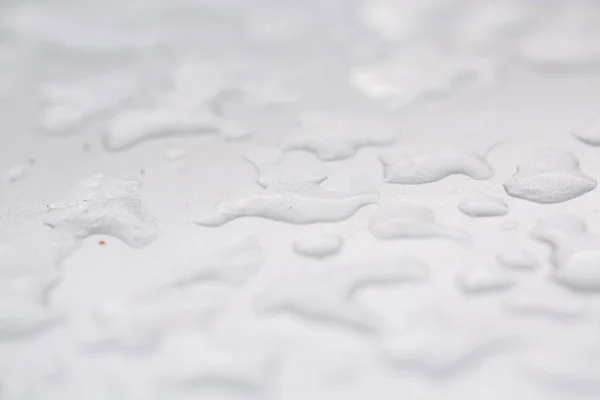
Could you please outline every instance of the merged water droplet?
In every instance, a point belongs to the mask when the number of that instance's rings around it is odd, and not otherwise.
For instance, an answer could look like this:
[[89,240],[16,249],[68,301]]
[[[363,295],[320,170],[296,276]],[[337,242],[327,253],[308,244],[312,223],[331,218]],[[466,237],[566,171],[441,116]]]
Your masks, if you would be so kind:
[[8,182],[13,183],[18,181],[24,178],[27,174],[28,170],[26,166],[21,165],[17,165],[17,166],[10,167],[4,174],[5,178]]
[[157,346],[169,336],[172,331],[184,327],[198,329],[203,327],[224,312],[228,303],[228,299],[217,293],[194,294],[181,290],[151,292],[129,299],[104,303],[97,306],[91,311],[92,322],[87,330],[83,331],[79,342],[86,350],[95,352],[114,351],[118,352],[141,353],[155,350]]
[[548,243],[552,248],[551,260],[555,268],[553,278],[559,283],[575,290],[594,291],[600,291],[600,237],[590,234],[583,219],[568,215],[555,215],[538,222],[532,231],[532,236],[537,239]]
[[468,294],[477,294],[490,293],[507,290],[508,289],[515,285],[516,281],[509,273],[494,266],[478,265],[466,269],[467,270],[457,276],[457,283],[461,290]]
[[165,154],[165,158],[170,161],[174,161],[179,160],[185,157],[187,153],[184,149],[178,148],[166,148],[164,154]]
[[547,19],[523,37],[518,45],[521,56],[528,62],[536,66],[547,67],[577,68],[597,65],[600,60],[600,20],[595,4],[586,2],[578,2],[574,4],[559,3]]
[[504,332],[491,320],[481,321],[481,317],[474,319],[462,317],[457,317],[447,312],[443,315],[431,315],[424,313],[414,323],[403,330],[395,330],[383,338],[381,352],[384,360],[395,367],[437,378],[455,377],[477,367],[488,358],[503,353],[515,346],[515,339],[510,335]]
[[600,146],[600,118],[596,118],[588,123],[588,124],[581,129],[575,132],[574,136],[583,142],[589,145],[596,146]]
[[14,340],[40,333],[56,325],[62,321],[62,315],[44,306],[31,303],[18,303],[14,304],[4,304],[0,305],[0,341],[7,340]]
[[59,203],[53,203],[44,222],[56,230],[63,231],[78,239],[83,239],[91,235],[102,234],[115,237],[134,247],[144,247],[153,241],[158,233],[158,229],[142,209],[140,194],[141,184],[135,181],[111,178],[98,174],[81,181],[74,187],[63,201]]
[[559,152],[557,153],[546,153],[526,164],[518,167],[516,173],[504,185],[505,190],[510,196],[539,203],[556,203],[568,201],[578,197],[595,189],[598,184],[595,179],[583,172],[580,168],[578,159],[571,152]]
[[294,241],[293,248],[296,253],[303,256],[314,258],[318,258],[318,259],[332,256],[338,253],[342,248],[344,241],[341,236],[333,234],[317,234],[315,235],[302,237]]
[[278,353],[273,347],[259,341],[249,339],[248,335],[234,336],[230,334],[208,335],[181,331],[170,336],[161,350],[149,361],[154,377],[153,381],[163,388],[179,388],[188,392],[193,389],[202,390],[223,390],[232,391],[242,398],[263,397],[265,393],[277,380],[278,362]]
[[395,141],[396,133],[389,125],[378,119],[366,117],[355,116],[349,117],[332,114],[322,111],[309,111],[302,114],[297,131],[287,138],[284,144],[285,150],[306,150],[314,153],[322,160],[339,160],[351,157],[363,146],[383,146],[391,144]]
[[49,133],[61,133],[70,132],[81,127],[85,123],[106,113],[114,112],[118,106],[124,103],[133,93],[137,84],[136,76],[120,72],[106,74],[87,79],[68,82],[57,82],[48,84],[42,88],[42,95],[46,104],[40,123],[41,127]]
[[331,323],[363,331],[371,331],[376,328],[377,324],[372,315],[358,304],[353,297],[362,288],[374,285],[422,282],[428,278],[428,268],[421,260],[406,256],[388,257],[367,263],[359,263],[347,266],[341,265],[312,274],[308,272],[291,276],[285,276],[271,283],[255,301],[255,307],[261,312],[290,312],[311,320]]
[[125,150],[147,140],[170,136],[213,135],[223,132],[234,137],[246,136],[246,132],[232,122],[225,121],[207,111],[200,110],[193,113],[187,111],[158,109],[152,110],[139,109],[125,111],[119,114],[112,120],[108,122],[107,130],[103,137],[103,145],[107,150],[114,151]]
[[247,161],[253,165],[259,174],[256,181],[262,188],[278,188],[286,190],[292,190],[306,183],[319,184],[323,182],[327,177],[327,172],[322,164],[313,158],[303,158],[299,160],[294,160],[277,149],[271,148],[253,148],[247,152],[245,157]]
[[207,281],[216,281],[232,285],[241,285],[256,275],[265,260],[264,250],[258,239],[254,237],[250,237],[232,244],[220,250],[209,252],[200,252],[192,250],[183,251],[186,255],[186,262],[169,270],[165,281],[171,286],[188,286]]
[[533,382],[535,382],[543,388],[564,397],[595,398],[600,391],[600,349],[595,341],[586,337],[571,341],[563,341],[540,345],[523,355],[519,360],[518,371]]
[[349,77],[350,83],[366,96],[370,98],[384,100],[390,108],[403,108],[430,95],[447,92],[462,78],[468,78],[489,81],[494,79],[495,70],[492,64],[484,60],[468,56],[456,56],[442,52],[434,48],[421,45],[412,45],[404,48],[396,54],[376,63],[358,66],[351,69]]
[[384,153],[380,158],[384,168],[384,177],[387,182],[401,184],[421,184],[434,182],[455,174],[462,174],[478,180],[485,180],[490,178],[494,175],[494,171],[483,156],[474,153],[454,151],[445,153],[428,151],[419,149],[408,149],[405,148]]
[[464,198],[457,206],[460,211],[469,216],[474,217],[490,217],[503,216],[509,213],[509,209],[508,204],[501,198],[485,195],[475,195]]
[[528,251],[508,248],[503,250],[496,255],[496,259],[500,265],[510,269],[524,271],[531,271],[538,268],[538,263],[534,256]]
[[242,217],[257,217],[295,224],[305,224],[325,222],[338,222],[351,217],[362,207],[378,202],[378,195],[372,194],[359,194],[345,197],[336,192],[322,190],[314,195],[295,193],[267,193],[251,195],[245,198],[234,200],[226,200],[218,204],[213,211],[195,219],[198,225],[217,227]]
[[381,206],[373,215],[369,224],[369,228],[373,235],[381,239],[411,239],[442,238],[454,240],[462,244],[467,244],[471,243],[471,237],[467,231],[443,226],[436,222],[434,211],[429,208],[420,206]]
[[384,39],[389,40],[401,41],[407,39],[423,28],[423,24],[427,22],[434,14],[444,8],[444,1],[436,0],[427,0],[415,3],[410,1],[369,0],[360,2],[357,12],[357,18],[364,26],[379,35]]
[[41,333],[64,322],[63,315],[49,307],[48,302],[49,292],[60,282],[61,276],[59,268],[61,263],[76,247],[73,243],[41,230],[28,232],[23,236],[26,240],[17,240],[2,244],[0,248],[0,340],[17,340]]
[[505,303],[505,307],[512,313],[531,316],[536,316],[564,321],[569,321],[581,317],[585,311],[585,304],[579,299],[574,297],[563,289],[546,284],[534,283],[517,288],[510,294]]

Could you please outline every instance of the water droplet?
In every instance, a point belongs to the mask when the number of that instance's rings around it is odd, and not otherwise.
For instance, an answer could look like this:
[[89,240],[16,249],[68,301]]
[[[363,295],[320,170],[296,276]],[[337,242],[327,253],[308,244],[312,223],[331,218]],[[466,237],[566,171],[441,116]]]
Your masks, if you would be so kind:
[[137,83],[135,76],[124,73],[110,73],[89,79],[70,82],[59,82],[46,85],[43,89],[43,95],[47,105],[40,123],[41,127],[52,133],[68,131],[78,128],[84,123],[105,113],[113,111],[129,97],[133,92]]
[[371,0],[361,2],[357,11],[357,18],[365,27],[387,40],[396,40],[400,41],[406,39],[422,28],[422,23],[435,12],[439,12],[443,2],[439,0],[427,0],[414,3],[415,2],[380,0]]
[[115,237],[134,247],[144,247],[153,241],[157,235],[157,228],[142,209],[140,195],[141,184],[135,181],[109,178],[103,175],[95,175],[78,183],[61,203],[51,205],[51,210],[46,218],[45,223],[57,230],[63,231],[68,233],[77,239],[82,239],[94,234],[102,234]]
[[481,365],[486,359],[502,353],[515,346],[515,339],[509,334],[502,332],[501,327],[496,326],[493,320],[482,318],[466,318],[462,316],[456,316],[446,310],[443,315],[438,311],[432,315],[421,311],[417,320],[404,329],[391,331],[382,341],[381,351],[383,359],[395,367],[437,378],[451,377],[464,373]]
[[463,199],[458,205],[458,209],[465,214],[472,217],[490,217],[503,216],[509,213],[509,208],[506,202],[501,198],[484,195],[478,195],[474,196],[470,196]]
[[18,165],[20,166],[14,166],[8,169],[5,173],[5,179],[9,182],[13,183],[18,181],[25,177],[27,175],[27,171],[28,171],[26,166]]
[[537,261],[531,253],[527,251],[515,249],[505,249],[496,255],[496,259],[500,265],[513,270],[530,271],[536,269],[538,265]]
[[106,302],[94,307],[91,312],[92,319],[91,324],[81,331],[79,341],[88,351],[146,352],[150,350],[156,350],[156,346],[175,329],[187,326],[198,328],[203,326],[213,320],[219,313],[223,313],[228,303],[227,298],[217,293],[211,292],[199,294],[187,292],[180,288],[170,291],[152,291],[126,300]]
[[515,285],[515,280],[507,272],[495,267],[483,266],[479,265],[467,269],[467,270],[457,276],[457,284],[466,294],[475,294],[490,293],[507,290],[508,289]]
[[572,68],[594,66],[600,61],[600,31],[596,6],[592,3],[581,2],[574,6],[570,4],[558,4],[556,8],[544,22],[535,25],[537,29],[532,30],[522,38],[518,44],[518,49],[522,57],[534,66]]
[[516,220],[508,219],[503,221],[500,224],[500,228],[504,230],[513,231],[519,228],[519,222]]
[[558,203],[574,199],[596,188],[597,184],[595,179],[583,172],[580,168],[578,159],[571,152],[562,152],[558,153],[545,153],[526,165],[517,167],[517,171],[504,185],[506,192],[511,196],[539,203]]
[[179,160],[185,157],[187,153],[184,149],[178,148],[168,148],[167,150],[166,148],[164,154],[166,159],[170,161],[174,161]]
[[319,184],[323,182],[327,177],[326,171],[323,165],[313,157],[304,157],[298,160],[293,159],[290,155],[285,155],[280,150],[271,148],[260,148],[256,147],[248,151],[245,158],[249,162],[253,165],[259,174],[256,182],[264,188],[277,188],[291,190],[298,186],[306,183]]
[[56,325],[61,322],[61,316],[45,306],[24,302],[22,303],[5,303],[0,306],[0,341],[5,340],[12,340],[42,332]]
[[432,47],[427,47],[420,44],[406,47],[384,60],[371,64],[357,66],[351,69],[349,79],[351,84],[366,96],[370,98],[384,100],[388,106],[395,109],[405,107],[430,95],[449,92],[460,78],[469,78],[486,82],[494,79],[495,71],[492,65],[484,60],[471,57],[457,56],[440,52]]
[[564,341],[559,343],[543,346],[539,346],[532,351],[527,352],[520,359],[518,371],[531,380],[538,383],[559,397],[594,399],[600,391],[600,350],[597,343],[584,338],[584,339]]
[[418,206],[381,206],[373,215],[369,225],[369,228],[373,235],[381,239],[411,239],[442,238],[451,239],[463,244],[470,244],[471,238],[468,232],[443,226],[436,222],[434,213],[430,208]]
[[434,152],[417,149],[401,149],[384,153],[380,158],[384,168],[384,175],[386,182],[401,184],[421,184],[434,182],[455,174],[462,174],[478,180],[485,180],[490,178],[494,175],[494,171],[484,157],[475,153],[461,152]]
[[[144,141],[151,139],[170,136],[206,135],[217,134],[225,128],[234,127],[226,124],[221,119],[207,112],[199,112],[191,113],[183,111],[159,109],[155,110],[138,109],[126,111],[119,114],[112,120],[108,122],[107,130],[103,137],[103,146],[109,151],[118,151],[130,148]],[[237,135],[236,129],[230,133]]]
[[551,260],[555,268],[553,275],[554,280],[563,285],[575,290],[592,291],[600,291],[600,238],[588,232],[585,222],[579,218],[562,214],[558,214],[538,222],[532,231],[532,236],[537,239],[548,243],[552,248]]
[[566,290],[544,284],[536,283],[520,287],[513,291],[506,300],[505,307],[513,313],[535,316],[540,316],[553,319],[564,320],[571,320],[582,316],[585,310],[583,302],[579,299],[574,298],[572,294],[565,292]]
[[328,192],[324,191],[319,196],[312,196],[290,193],[272,193],[256,194],[245,198],[234,200],[226,200],[218,204],[213,211],[196,219],[197,224],[205,226],[220,226],[239,218],[246,217],[257,217],[295,224],[305,224],[325,222],[338,222],[351,217],[361,208],[367,205],[378,203],[378,196],[374,194],[363,194],[344,197],[335,192]]
[[187,260],[181,265],[169,270],[166,280],[175,286],[187,286],[206,281],[217,281],[232,285],[240,285],[255,276],[265,260],[264,250],[257,238],[250,237],[238,242],[217,251],[207,252],[201,252],[190,250],[185,251]]
[[329,257],[338,253],[341,249],[343,245],[343,239],[340,235],[326,234],[319,234],[315,235],[300,238],[294,241],[293,248],[296,253],[305,256],[315,258],[322,258]]
[[365,287],[376,285],[406,283],[422,283],[428,279],[428,267],[420,260],[406,256],[388,257],[350,265],[337,265],[331,269],[322,270],[312,274],[308,272],[301,274],[285,276],[273,281],[255,301],[256,308],[264,312],[291,312],[310,320],[332,323],[353,329],[370,331],[374,329],[376,324],[372,315],[355,301],[355,294]]
[[238,394],[239,398],[253,398],[265,391],[276,381],[276,375],[279,368],[277,352],[272,347],[258,340],[250,340],[247,335],[235,337],[231,335],[202,335],[195,332],[177,332],[169,337],[164,346],[150,361],[150,366],[156,376],[154,380],[171,388],[180,386],[188,391],[193,388],[202,389],[224,389]]
[[590,122],[582,129],[578,131],[574,134],[578,139],[587,144],[593,146],[600,146],[600,118],[596,118]]
[[349,158],[355,155],[359,148],[366,146],[387,146],[395,141],[395,131],[387,124],[373,118],[340,116],[318,111],[310,111],[302,114],[298,130],[288,138],[284,144],[285,150],[306,150],[314,153],[322,160],[339,160]]

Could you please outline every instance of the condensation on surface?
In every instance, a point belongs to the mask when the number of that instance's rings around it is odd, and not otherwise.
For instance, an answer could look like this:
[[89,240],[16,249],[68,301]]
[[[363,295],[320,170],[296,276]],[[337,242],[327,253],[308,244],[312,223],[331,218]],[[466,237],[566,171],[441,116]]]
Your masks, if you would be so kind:
[[108,0],[0,1],[0,103],[2,179],[0,183],[0,400],[155,400],[458,399],[597,400],[600,396],[600,222],[597,181],[600,177],[600,4],[594,0],[546,1],[496,0],[285,0]]

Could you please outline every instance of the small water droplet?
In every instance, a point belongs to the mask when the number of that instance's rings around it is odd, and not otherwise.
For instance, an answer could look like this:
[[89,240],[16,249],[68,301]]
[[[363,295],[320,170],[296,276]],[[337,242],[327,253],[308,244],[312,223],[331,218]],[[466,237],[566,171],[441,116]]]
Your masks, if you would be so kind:
[[315,235],[300,238],[294,241],[293,248],[296,253],[305,256],[315,258],[323,258],[332,256],[338,253],[341,249],[343,245],[343,239],[340,235],[326,234],[319,234]]
[[506,202],[501,198],[484,195],[478,195],[474,196],[470,196],[463,199],[458,205],[458,209],[465,214],[472,217],[490,217],[503,216],[509,213],[509,208]]
[[13,183],[18,181],[24,178],[27,174],[27,167],[20,165],[18,166],[14,166],[8,169],[5,173],[5,178],[8,182]]

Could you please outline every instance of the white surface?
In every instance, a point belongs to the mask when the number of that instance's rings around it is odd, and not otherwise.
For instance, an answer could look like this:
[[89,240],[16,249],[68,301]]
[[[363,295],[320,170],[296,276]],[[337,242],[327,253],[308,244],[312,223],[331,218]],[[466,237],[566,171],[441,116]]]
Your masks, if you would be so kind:
[[[600,398],[600,219],[598,210],[600,87],[600,3],[592,0],[557,1],[347,0],[288,2],[269,0],[40,1],[0,3],[0,162],[6,178],[0,182],[0,400],[159,399],[259,399],[282,400],[330,399],[593,400]],[[502,214],[489,219],[466,215],[457,207],[465,199],[482,199],[501,198]],[[323,254],[323,238],[340,237],[343,245],[320,260],[294,252],[300,242]]]

